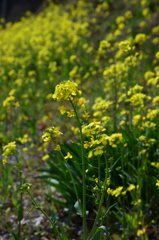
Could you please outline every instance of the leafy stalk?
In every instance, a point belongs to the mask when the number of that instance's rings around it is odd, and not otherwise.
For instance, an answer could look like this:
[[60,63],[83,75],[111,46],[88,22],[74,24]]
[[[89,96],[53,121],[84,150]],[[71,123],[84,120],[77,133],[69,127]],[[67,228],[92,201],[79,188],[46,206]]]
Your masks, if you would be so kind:
[[52,226],[53,227],[61,240],[62,240],[62,238],[57,228],[56,227],[54,228],[54,223],[50,217],[44,212],[46,211],[43,211],[43,210],[38,204],[33,197],[30,191],[28,189],[27,192],[31,198],[33,202],[34,206],[37,206],[35,208],[43,213],[44,216],[48,219]]
[[82,214],[83,218],[83,226],[84,236],[84,240],[87,240],[87,232],[86,215],[86,184],[85,169],[86,171],[85,163],[84,148],[84,144],[82,131],[81,124],[77,111],[73,103],[70,98],[70,101],[72,106],[77,120],[80,133],[81,143],[81,149],[82,165],[82,174],[83,190],[83,216]]

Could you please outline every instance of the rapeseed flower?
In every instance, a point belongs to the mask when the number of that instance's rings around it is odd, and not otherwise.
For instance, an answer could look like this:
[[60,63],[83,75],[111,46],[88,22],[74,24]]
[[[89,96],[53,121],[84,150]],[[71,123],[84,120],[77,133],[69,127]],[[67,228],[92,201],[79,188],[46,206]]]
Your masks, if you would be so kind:
[[156,185],[158,188],[159,186],[159,180],[157,180]]
[[64,115],[67,110],[66,107],[62,106],[60,110],[61,114]]
[[68,80],[69,81],[66,81],[56,86],[55,91],[55,92],[52,97],[54,98],[52,99],[57,99],[57,101],[66,100],[73,100],[73,97],[77,95],[78,93],[80,96],[81,92],[81,91],[78,90],[78,84],[72,81]]
[[49,159],[49,155],[48,154],[42,157],[43,162],[44,161],[45,161]]
[[135,38],[135,43],[141,44],[146,41],[146,35],[142,33],[140,33],[136,35]]
[[11,142],[6,145],[2,147],[3,151],[2,157],[3,155],[4,157],[3,161],[2,159],[4,165],[7,161],[8,160],[8,156],[16,151],[16,142],[14,141],[15,142]]
[[66,156],[64,157],[65,159],[72,158],[74,157],[68,152]]
[[131,43],[127,40],[123,41],[122,40],[119,44],[119,49],[123,52],[127,52],[131,50],[131,46],[130,48]]
[[55,149],[53,150],[57,151],[61,151],[61,149],[60,145],[57,145]]
[[53,140],[54,142],[54,138],[55,138],[61,135],[62,134],[58,129],[54,127],[49,127],[51,128],[47,128],[43,134],[42,136],[42,140],[45,142],[47,142]]
[[135,185],[134,184],[130,184],[128,188],[126,189],[129,191],[131,191],[135,189]]

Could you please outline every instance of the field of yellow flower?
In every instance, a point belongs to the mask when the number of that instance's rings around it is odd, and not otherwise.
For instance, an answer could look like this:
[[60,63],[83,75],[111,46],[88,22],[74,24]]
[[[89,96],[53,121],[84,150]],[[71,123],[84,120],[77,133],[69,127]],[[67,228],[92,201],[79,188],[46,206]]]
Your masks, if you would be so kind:
[[[100,0],[86,1],[82,0],[66,1],[62,4],[55,4],[50,0],[41,12],[34,15],[28,11],[24,17],[18,22],[6,24],[4,19],[0,19],[0,143],[1,147],[0,168],[0,210],[1,214],[0,235],[4,239],[35,239],[28,237],[38,235],[40,239],[134,239],[159,239],[159,188],[159,48],[159,7],[156,0]],[[39,220],[39,224],[29,227],[31,219],[26,217],[34,213],[27,213],[33,208],[42,212],[54,227],[53,231],[46,219]],[[36,194],[36,184],[41,182],[40,191]],[[64,211],[67,216],[62,228],[62,218]],[[59,216],[60,222],[56,220]],[[77,224],[79,220],[81,227]]]

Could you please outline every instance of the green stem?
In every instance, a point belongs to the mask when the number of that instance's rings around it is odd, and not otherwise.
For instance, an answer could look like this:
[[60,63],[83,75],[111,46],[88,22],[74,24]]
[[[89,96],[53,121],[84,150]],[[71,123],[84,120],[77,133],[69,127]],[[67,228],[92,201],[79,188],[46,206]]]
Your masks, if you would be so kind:
[[[22,196],[22,191],[20,194],[20,204],[19,208],[18,212],[19,210],[18,217],[18,239],[20,240],[21,238],[21,221],[23,217],[23,206],[22,199],[23,201]],[[22,167],[20,163],[20,161],[18,157],[16,157],[17,161],[17,165],[19,169],[19,173],[20,179],[19,177],[20,183],[20,190],[22,186],[22,170],[21,172]]]
[[100,165],[100,159],[98,155],[98,171],[99,181],[99,185],[101,180]]
[[81,204],[78,193],[75,183],[72,173],[66,159],[64,157],[61,151],[60,152],[60,153],[64,160],[66,165],[71,178],[75,192],[76,196],[80,209],[81,213],[83,212]]
[[61,240],[62,240],[62,238],[57,228],[56,227],[54,228],[54,223],[50,218],[42,209],[37,203],[33,197],[29,190],[27,190],[28,193],[32,200],[34,204],[37,208],[38,210],[42,212],[44,216],[48,219],[52,226],[53,227]]
[[83,226],[84,236],[84,240],[87,240],[87,231],[86,214],[86,179],[85,172],[86,168],[85,163],[84,148],[84,144],[82,130],[80,120],[78,114],[74,105],[72,101],[70,100],[72,106],[74,110],[75,115],[77,120],[80,132],[81,144],[81,149],[82,165],[82,174],[83,190]]
[[[123,187],[125,191],[125,189],[124,174],[124,152],[123,154],[124,149],[122,145],[121,152],[121,157],[122,167],[122,171],[123,179],[122,177]],[[126,222],[125,217],[125,199],[123,196],[123,206],[122,206],[124,214],[123,219],[123,224],[124,228],[122,229],[125,229],[126,225],[125,227]]]
[[[109,176],[108,175],[108,161],[106,157],[106,154],[104,154],[105,161],[106,165],[106,178],[107,180]],[[107,200],[107,210],[109,206],[109,203]],[[107,218],[107,230],[108,228],[108,216]],[[108,240],[108,235],[107,233],[106,238]]]
[[104,182],[104,189],[102,193],[101,199],[98,210],[95,221],[94,220],[94,224],[89,237],[88,240],[90,240],[94,232],[96,225],[97,222],[99,218],[101,213],[101,209],[104,199],[105,190],[107,182],[107,176],[108,170],[108,166],[107,166],[105,179]]
[[115,98],[114,101],[115,99],[114,110],[114,131],[117,132],[117,85],[116,76],[114,79],[114,86],[115,94]]
[[[100,159],[98,155],[98,172],[99,180],[99,184],[101,184],[101,179],[100,166]],[[100,233],[100,240],[102,240],[102,238],[103,232],[101,228]],[[100,198],[99,199],[101,198],[101,191],[99,194]],[[100,224],[102,225],[103,221],[103,219]],[[101,208],[100,210],[100,216],[101,214]]]

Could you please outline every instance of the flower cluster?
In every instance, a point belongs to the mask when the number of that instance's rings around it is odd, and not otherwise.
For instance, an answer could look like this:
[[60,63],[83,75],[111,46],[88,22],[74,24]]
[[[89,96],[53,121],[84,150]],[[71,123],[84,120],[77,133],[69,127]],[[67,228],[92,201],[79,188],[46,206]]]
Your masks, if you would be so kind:
[[103,153],[103,149],[107,143],[109,139],[109,138],[106,134],[102,134],[105,130],[100,123],[101,122],[93,122],[87,125],[88,126],[83,125],[82,130],[83,135],[85,135],[90,138],[90,141],[84,141],[84,147],[85,149],[90,148],[90,150],[88,154],[88,158],[91,158],[93,156],[93,152],[95,156],[100,155]]
[[16,142],[14,141],[15,142],[11,142],[4,146],[3,147],[3,154],[2,155],[4,156],[3,163],[4,164],[7,162],[8,158],[9,155],[15,152],[16,148]]
[[25,192],[26,192],[31,189],[32,185],[33,184],[28,183],[24,183],[20,189],[22,193]]
[[107,189],[107,193],[111,195],[112,196],[118,197],[119,195],[123,194],[124,195],[122,191],[123,190],[123,186],[121,186],[119,187],[114,190],[109,188]]
[[55,91],[55,92],[52,97],[54,98],[52,99],[57,99],[57,101],[66,100],[71,100],[72,102],[74,95],[75,97],[78,93],[80,96],[81,92],[81,91],[78,90],[78,84],[72,81],[68,80],[69,81],[66,81],[56,86]]
[[47,128],[43,134],[42,136],[42,140],[45,142],[52,141],[50,140],[54,141],[56,139],[53,139],[61,135],[62,133],[57,129],[59,128],[51,127],[49,128]]
[[132,44],[128,41],[126,39],[125,41],[121,41],[119,44],[119,49],[123,52],[125,53],[126,52],[130,51],[131,49],[130,45]]
[[114,148],[118,147],[116,146],[121,143],[123,139],[123,137],[121,133],[115,133],[110,136],[109,137],[109,142],[110,146],[114,147]]
[[12,103],[15,99],[15,97],[11,95],[12,96],[7,97],[3,102],[3,106],[7,109],[7,112],[9,112],[11,104],[11,101]]

